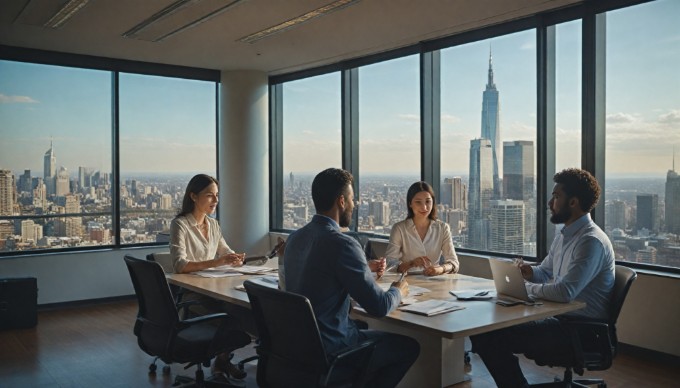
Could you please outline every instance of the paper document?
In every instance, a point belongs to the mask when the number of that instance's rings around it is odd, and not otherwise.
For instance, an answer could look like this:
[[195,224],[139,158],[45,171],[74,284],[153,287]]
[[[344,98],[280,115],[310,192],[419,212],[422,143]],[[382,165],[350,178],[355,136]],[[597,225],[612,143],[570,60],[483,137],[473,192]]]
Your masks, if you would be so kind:
[[[431,292],[431,290],[423,287],[413,285],[409,285],[409,293],[407,297],[408,298],[412,298],[416,296],[420,296],[424,294],[425,293]],[[390,286],[391,288],[391,283],[379,283],[379,286],[385,291],[389,290]]]
[[431,299],[400,307],[399,310],[418,314],[422,315],[431,316],[449,312],[464,309],[465,307],[450,301]]
[[496,296],[496,291],[487,289],[466,289],[462,290],[452,290],[448,292],[457,297],[458,300],[490,300]]
[[243,265],[239,267],[226,266],[222,266],[203,270],[194,272],[194,274],[205,277],[210,277],[215,278],[222,277],[235,276],[239,276],[245,274],[261,274],[273,272],[277,272],[277,269],[268,267]]

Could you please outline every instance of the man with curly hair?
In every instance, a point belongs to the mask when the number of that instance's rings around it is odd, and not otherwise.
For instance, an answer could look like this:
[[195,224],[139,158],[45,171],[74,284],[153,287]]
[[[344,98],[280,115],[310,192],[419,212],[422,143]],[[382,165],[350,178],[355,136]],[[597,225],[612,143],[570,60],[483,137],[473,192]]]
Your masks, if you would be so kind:
[[571,168],[557,173],[553,178],[555,183],[549,205],[551,223],[564,225],[555,238],[547,255],[539,265],[531,265],[518,260],[517,264],[527,282],[527,291],[535,298],[558,302],[569,302],[577,300],[587,303],[585,308],[560,316],[548,318],[471,337],[472,350],[479,355],[499,387],[522,387],[528,385],[515,354],[535,355],[550,352],[568,352],[571,347],[568,333],[562,322],[573,319],[605,320],[608,315],[608,306],[614,285],[615,257],[610,240],[600,227],[593,222],[589,214],[599,201],[600,191],[597,180],[586,170]]

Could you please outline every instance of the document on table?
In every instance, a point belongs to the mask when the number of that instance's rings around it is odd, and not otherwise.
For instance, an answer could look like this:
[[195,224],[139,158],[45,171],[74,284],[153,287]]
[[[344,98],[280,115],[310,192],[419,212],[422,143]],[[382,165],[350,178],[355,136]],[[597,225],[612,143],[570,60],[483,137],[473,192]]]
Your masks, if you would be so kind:
[[398,307],[399,310],[427,316],[431,316],[449,312],[464,309],[465,307],[455,303],[456,302],[443,300],[433,299],[419,302],[404,306]]
[[458,300],[490,300],[496,296],[496,291],[487,289],[466,289],[462,290],[452,290],[448,292],[457,297]]
[[[431,292],[431,290],[423,287],[413,285],[409,285],[409,293],[406,298],[410,299],[416,296],[420,296],[424,294],[424,293]],[[379,286],[385,291],[389,290],[390,286],[391,288],[391,283],[379,283]]]
[[194,272],[194,274],[204,277],[208,277],[215,278],[233,276],[239,276],[245,274],[261,274],[265,273],[274,272],[278,269],[269,267],[257,266],[251,266],[245,265],[238,267],[226,266],[222,266],[203,270]]
[[[277,289],[279,286],[279,281],[278,276],[264,276],[262,277],[256,277],[248,280],[250,280],[260,285],[268,287]],[[245,291],[245,287],[242,284],[235,286],[235,289],[242,291]]]

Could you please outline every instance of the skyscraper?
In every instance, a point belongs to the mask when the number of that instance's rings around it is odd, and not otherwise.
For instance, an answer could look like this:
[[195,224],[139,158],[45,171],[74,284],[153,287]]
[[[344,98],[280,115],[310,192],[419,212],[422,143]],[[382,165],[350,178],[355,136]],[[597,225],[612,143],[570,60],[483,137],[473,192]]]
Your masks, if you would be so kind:
[[448,205],[451,209],[467,210],[467,187],[462,181],[461,177],[455,177],[451,178],[445,178],[442,187],[442,197],[440,203],[444,205]]
[[493,154],[491,142],[487,139],[472,139],[470,147],[469,182],[468,241],[468,247],[475,249],[487,249],[489,229],[490,200],[492,199],[494,186],[493,185]]
[[665,187],[665,215],[666,231],[675,234],[680,234],[680,177],[674,169],[668,171]]
[[14,198],[14,176],[10,170],[6,170],[2,169],[4,170],[0,170],[0,215],[6,216],[10,216],[13,212]]
[[502,194],[501,180],[503,167],[500,163],[502,160],[502,145],[500,139],[500,110],[499,93],[493,80],[492,56],[490,51],[489,58],[488,80],[485,91],[483,93],[482,109],[481,128],[481,138],[490,140],[492,149],[493,181],[493,194],[495,199],[500,199]]
[[499,252],[519,254],[524,254],[524,242],[525,238],[524,233],[525,209],[525,205],[523,201],[513,200],[494,200],[490,202],[490,237],[489,246],[490,250]]
[[374,224],[377,225],[385,226],[389,225],[390,217],[390,209],[389,202],[383,201],[370,201],[369,204],[369,215],[373,216]]
[[510,141],[508,142],[503,142],[503,193],[505,198],[517,200],[528,201],[534,197],[534,146],[532,141]]
[[56,196],[64,196],[70,193],[69,178],[69,174],[67,169],[62,166],[56,176],[55,180],[55,192]]
[[651,233],[658,233],[659,229],[658,194],[641,194],[637,196],[637,205],[636,230],[640,230],[644,228],[648,229]]
[[44,156],[44,160],[43,179],[46,186],[48,195],[55,194],[56,190],[55,183],[56,185],[56,154],[55,156],[52,140],[50,143],[50,148],[46,152]]

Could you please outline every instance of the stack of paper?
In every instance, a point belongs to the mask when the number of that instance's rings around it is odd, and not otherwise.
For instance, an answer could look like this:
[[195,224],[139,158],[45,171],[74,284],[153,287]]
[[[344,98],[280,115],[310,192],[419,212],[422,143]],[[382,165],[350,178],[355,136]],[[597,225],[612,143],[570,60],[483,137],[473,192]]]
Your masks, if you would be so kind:
[[448,292],[457,297],[458,300],[489,300],[496,296],[495,290],[466,289],[464,290],[452,290]]
[[431,316],[449,312],[464,309],[464,307],[455,303],[456,302],[434,299],[418,302],[410,305],[399,307],[399,310],[418,314],[422,315]]

